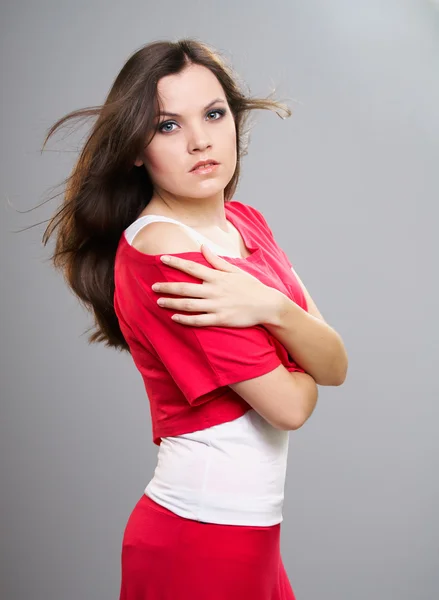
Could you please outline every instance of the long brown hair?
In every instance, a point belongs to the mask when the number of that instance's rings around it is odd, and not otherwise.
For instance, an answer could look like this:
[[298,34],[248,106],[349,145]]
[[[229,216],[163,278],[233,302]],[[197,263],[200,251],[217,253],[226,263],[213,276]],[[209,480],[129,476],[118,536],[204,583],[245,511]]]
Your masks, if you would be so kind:
[[254,109],[274,110],[280,117],[291,116],[291,110],[285,105],[268,97],[263,99],[247,96],[241,89],[236,76],[219,53],[207,45],[193,39],[184,39],[176,42],[158,41],[143,46],[129,58],[117,76],[103,105],[76,110],[64,116],[51,126],[43,143],[42,151],[51,136],[62,126],[73,119],[97,118],[80,152],[79,157],[69,176],[64,180],[65,188],[62,206],[50,219],[42,239],[44,246],[56,231],[55,251],[49,259],[55,268],[61,271],[68,285],[86,308],[93,314],[95,329],[88,339],[89,343],[103,342],[107,346],[130,352],[119,326],[113,303],[115,254],[122,232],[135,220],[152,198],[153,185],[145,168],[135,166],[134,161],[144,147],[146,136],[155,134],[154,116],[158,106],[157,83],[162,77],[180,72],[190,63],[205,66],[215,75],[222,86],[235,121],[237,145],[237,163],[235,171],[224,191],[225,201],[231,200],[239,181],[241,158],[247,151],[245,124],[250,111]]

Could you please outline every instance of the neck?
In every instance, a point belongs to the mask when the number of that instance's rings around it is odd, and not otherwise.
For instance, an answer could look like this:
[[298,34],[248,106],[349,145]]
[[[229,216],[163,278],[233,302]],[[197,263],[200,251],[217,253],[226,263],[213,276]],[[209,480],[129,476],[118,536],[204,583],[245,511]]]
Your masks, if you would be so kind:
[[161,192],[159,194],[155,191],[148,205],[148,210],[159,211],[161,215],[173,218],[191,227],[200,228],[218,227],[228,232],[228,228],[224,203],[224,195],[223,191],[211,197],[197,198],[178,197]]

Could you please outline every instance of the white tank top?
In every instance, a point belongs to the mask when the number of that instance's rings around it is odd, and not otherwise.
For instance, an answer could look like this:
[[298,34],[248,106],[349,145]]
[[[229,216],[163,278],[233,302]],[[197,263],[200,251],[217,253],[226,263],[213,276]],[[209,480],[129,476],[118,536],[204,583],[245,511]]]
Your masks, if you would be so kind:
[[[238,419],[188,434],[162,438],[158,451],[158,462],[153,477],[145,489],[145,494],[158,503],[181,517],[209,523],[255,526],[271,526],[283,521],[282,512],[289,440],[289,432],[276,429],[254,410],[251,409]],[[196,242],[207,244],[215,253],[226,256],[231,254],[190,227],[176,220],[159,215],[145,215],[132,223],[124,232],[127,240],[131,245],[139,230],[150,223],[160,221],[171,222],[181,225]]]

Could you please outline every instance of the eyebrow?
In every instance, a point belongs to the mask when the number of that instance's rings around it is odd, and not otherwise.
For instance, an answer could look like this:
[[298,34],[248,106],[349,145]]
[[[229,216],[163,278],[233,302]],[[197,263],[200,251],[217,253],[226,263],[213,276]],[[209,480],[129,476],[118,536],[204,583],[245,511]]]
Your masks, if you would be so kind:
[[[165,111],[163,112],[161,111],[156,114],[156,118],[161,116],[180,117],[182,116],[178,113],[174,113]],[[218,103],[225,103],[225,100],[221,98],[217,98],[211,102],[206,106],[204,107],[203,111],[205,111],[210,108],[214,105]]]

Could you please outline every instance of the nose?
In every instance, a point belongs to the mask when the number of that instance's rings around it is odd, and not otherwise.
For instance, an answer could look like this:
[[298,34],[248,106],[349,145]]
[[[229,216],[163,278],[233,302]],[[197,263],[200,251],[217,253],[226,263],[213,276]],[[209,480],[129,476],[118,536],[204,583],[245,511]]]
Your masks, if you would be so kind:
[[201,125],[199,125],[191,128],[188,139],[188,149],[190,153],[202,152],[211,147],[212,144],[211,139],[206,130],[206,128]]

